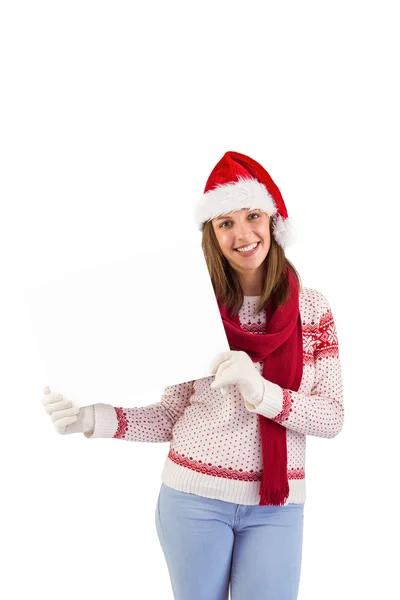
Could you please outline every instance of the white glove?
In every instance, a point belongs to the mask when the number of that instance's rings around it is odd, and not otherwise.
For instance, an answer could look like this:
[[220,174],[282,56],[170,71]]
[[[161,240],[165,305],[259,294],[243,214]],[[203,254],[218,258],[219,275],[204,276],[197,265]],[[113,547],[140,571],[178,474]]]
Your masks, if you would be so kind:
[[93,433],[94,429],[94,406],[92,405],[79,408],[73,404],[70,400],[60,394],[52,393],[49,387],[44,387],[43,391],[45,395],[42,400],[44,406],[47,414],[51,415],[51,419],[56,430],[59,434],[80,433]]
[[257,406],[262,400],[264,392],[264,383],[266,381],[257,370],[253,362],[247,353],[243,351],[228,351],[217,354],[210,365],[211,374],[215,374],[215,378],[210,387],[213,389],[220,388],[224,397],[228,392],[228,386],[233,384],[237,385],[242,396],[247,402]]

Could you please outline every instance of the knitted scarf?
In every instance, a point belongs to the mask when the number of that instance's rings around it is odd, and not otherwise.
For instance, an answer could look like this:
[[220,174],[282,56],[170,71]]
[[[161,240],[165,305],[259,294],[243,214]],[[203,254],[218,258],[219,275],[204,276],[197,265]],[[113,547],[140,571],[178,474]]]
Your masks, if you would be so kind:
[[[291,269],[287,267],[287,274],[290,291],[289,297],[284,306],[277,306],[270,300],[266,307],[266,333],[256,335],[243,330],[237,314],[230,320],[228,309],[217,300],[224,327],[231,350],[241,350],[246,352],[254,362],[264,361],[262,377],[286,389],[297,391],[301,383],[303,367],[302,327],[299,309],[299,294],[297,281]],[[258,414],[261,435],[263,467],[260,490],[260,505],[283,505],[290,494],[287,474],[287,459],[286,428],[278,423]]]

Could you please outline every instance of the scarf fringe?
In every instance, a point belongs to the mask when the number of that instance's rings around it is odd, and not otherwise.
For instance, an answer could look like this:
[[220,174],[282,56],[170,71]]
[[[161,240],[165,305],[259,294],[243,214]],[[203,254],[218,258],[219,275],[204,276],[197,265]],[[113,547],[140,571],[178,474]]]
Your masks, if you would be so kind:
[[284,504],[289,495],[289,485],[287,481],[284,489],[280,489],[268,487],[268,484],[263,479],[261,483],[260,494],[260,500],[259,505],[270,505],[279,506]]

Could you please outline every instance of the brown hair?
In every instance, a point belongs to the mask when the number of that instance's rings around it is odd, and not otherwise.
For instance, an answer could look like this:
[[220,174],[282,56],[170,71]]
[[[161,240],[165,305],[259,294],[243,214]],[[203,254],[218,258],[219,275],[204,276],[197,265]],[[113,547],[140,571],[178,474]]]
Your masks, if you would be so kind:
[[[231,267],[221,250],[211,220],[203,224],[202,235],[202,247],[216,298],[224,304],[230,311],[230,317],[238,313],[242,305],[244,297],[237,272]],[[276,306],[284,305],[288,297],[289,287],[286,269],[290,268],[297,279],[300,292],[302,285],[300,276],[294,266],[286,257],[283,249],[276,241],[273,235],[274,219],[270,218],[270,233],[271,241],[270,248],[264,262],[264,269],[263,290],[256,309],[256,315],[264,310],[268,301],[272,299]]]

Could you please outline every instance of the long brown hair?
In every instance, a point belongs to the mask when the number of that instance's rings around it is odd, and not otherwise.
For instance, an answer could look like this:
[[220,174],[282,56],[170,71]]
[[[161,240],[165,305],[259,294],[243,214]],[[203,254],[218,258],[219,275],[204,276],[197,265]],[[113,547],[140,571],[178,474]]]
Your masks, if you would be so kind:
[[[238,313],[243,303],[244,295],[240,285],[238,273],[229,264],[222,252],[216,237],[212,222],[208,221],[203,225],[202,234],[202,248],[216,297],[220,301],[229,309],[231,318]],[[256,309],[256,315],[265,309],[267,303],[270,299],[278,306],[284,305],[288,297],[289,287],[286,271],[289,267],[297,279],[300,291],[302,286],[300,275],[290,261],[286,258],[284,250],[275,240],[273,235],[274,219],[270,217],[270,233],[271,241],[270,248],[264,262],[263,290]]]

